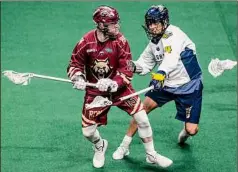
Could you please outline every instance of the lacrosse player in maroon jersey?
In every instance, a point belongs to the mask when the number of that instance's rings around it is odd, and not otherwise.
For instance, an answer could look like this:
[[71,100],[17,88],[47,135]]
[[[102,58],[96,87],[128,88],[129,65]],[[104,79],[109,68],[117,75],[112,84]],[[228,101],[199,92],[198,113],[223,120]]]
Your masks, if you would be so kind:
[[[95,153],[93,159],[93,166],[96,168],[100,168],[104,166],[105,158],[105,154],[108,144],[108,140],[102,139],[97,128],[98,126],[107,124],[107,114],[110,110],[110,106],[88,109],[85,105],[91,103],[96,96],[102,96],[114,102],[114,105],[126,112],[132,117],[134,118],[138,125],[138,133],[143,142],[146,153],[146,162],[157,164],[162,167],[169,167],[173,161],[159,154],[155,151],[150,123],[141,101],[138,96],[133,97],[125,101],[118,101],[120,97],[128,95],[135,92],[131,84],[133,73],[128,64],[132,58],[129,45],[126,39],[119,31],[120,27],[119,22],[119,15],[116,9],[108,6],[99,6],[93,14],[93,19],[96,25],[96,29],[88,32],[83,37],[76,45],[73,51],[67,70],[68,76],[73,82],[73,88],[86,91],[82,113],[82,133],[94,146]],[[86,87],[86,82],[96,83],[96,87]]]

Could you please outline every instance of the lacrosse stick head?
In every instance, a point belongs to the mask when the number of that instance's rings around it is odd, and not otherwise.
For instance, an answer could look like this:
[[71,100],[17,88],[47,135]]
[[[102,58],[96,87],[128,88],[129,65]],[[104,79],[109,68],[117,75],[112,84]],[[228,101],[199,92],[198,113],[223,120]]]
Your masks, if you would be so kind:
[[33,75],[32,73],[20,73],[10,70],[6,70],[2,72],[5,77],[6,77],[15,84],[20,85],[28,85],[30,83],[30,79],[34,76]]
[[233,61],[228,59],[224,60],[222,60],[220,61],[221,65],[224,70],[230,70],[236,66],[237,65],[237,61]]
[[211,59],[211,61],[208,66],[208,70],[210,74],[214,77],[217,77],[221,75],[224,71],[224,69],[223,69],[219,59],[217,58],[215,59]]
[[227,59],[225,60],[219,60],[217,57],[216,59],[212,59],[208,66],[208,70],[211,75],[215,77],[217,77],[221,75],[225,70],[231,70],[231,69],[238,64],[236,63],[238,62]]
[[112,102],[107,98],[100,96],[96,96],[92,102],[88,104],[85,105],[85,108],[88,109],[96,108],[100,107],[104,107],[112,105]]

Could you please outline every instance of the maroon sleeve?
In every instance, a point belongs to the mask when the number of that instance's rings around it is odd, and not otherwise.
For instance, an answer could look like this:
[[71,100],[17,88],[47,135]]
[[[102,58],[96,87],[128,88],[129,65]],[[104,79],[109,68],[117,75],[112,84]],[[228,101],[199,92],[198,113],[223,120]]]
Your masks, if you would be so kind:
[[117,75],[112,79],[115,80],[118,84],[119,88],[124,86],[130,84],[131,81],[133,76],[133,72],[130,69],[128,65],[129,65],[130,60],[132,60],[130,49],[130,47],[127,41],[124,37],[125,36],[122,36],[118,39],[120,39],[120,42],[118,42],[119,60],[119,66],[117,71]]
[[86,45],[87,45],[86,41],[82,38],[77,44],[74,49],[72,53],[71,58],[69,64],[67,68],[67,73],[69,78],[71,79],[75,74],[78,75],[83,75],[85,79],[85,69],[86,55]]

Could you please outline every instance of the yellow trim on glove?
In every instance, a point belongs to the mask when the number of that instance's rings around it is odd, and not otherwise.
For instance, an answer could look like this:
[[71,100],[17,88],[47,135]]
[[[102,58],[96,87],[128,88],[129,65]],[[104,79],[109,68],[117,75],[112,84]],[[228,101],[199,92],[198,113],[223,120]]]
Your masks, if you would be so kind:
[[159,81],[164,81],[165,77],[165,75],[158,73],[152,73],[152,79]]

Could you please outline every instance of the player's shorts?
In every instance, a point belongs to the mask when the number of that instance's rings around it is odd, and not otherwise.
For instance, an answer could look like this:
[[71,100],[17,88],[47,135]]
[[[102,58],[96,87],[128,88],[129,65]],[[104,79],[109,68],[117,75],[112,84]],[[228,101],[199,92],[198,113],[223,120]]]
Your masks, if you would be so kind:
[[[140,111],[143,110],[143,105],[139,97],[140,96],[135,96],[127,100],[123,101],[119,101],[119,98],[126,96],[135,92],[131,85],[128,86],[120,89],[119,91],[108,96],[104,96],[102,97],[106,97],[113,102],[112,106],[116,106],[122,110],[126,112],[131,116]],[[107,115],[109,111],[111,106],[93,108],[87,109],[85,105],[89,104],[93,101],[96,96],[94,95],[88,95],[87,92],[84,98],[84,102],[82,114],[82,127],[86,127],[92,125],[97,124],[98,126],[107,124]]]
[[161,107],[168,102],[174,100],[176,105],[177,113],[175,118],[182,121],[197,124],[199,123],[200,116],[201,112],[202,104],[202,94],[203,86],[201,82],[201,85],[199,89],[190,94],[175,94],[162,90],[164,89],[157,90],[153,90],[146,93],[145,96],[149,97],[154,101],[157,103],[158,107]]

